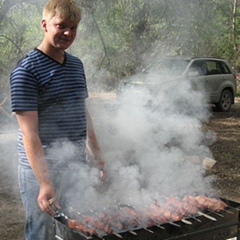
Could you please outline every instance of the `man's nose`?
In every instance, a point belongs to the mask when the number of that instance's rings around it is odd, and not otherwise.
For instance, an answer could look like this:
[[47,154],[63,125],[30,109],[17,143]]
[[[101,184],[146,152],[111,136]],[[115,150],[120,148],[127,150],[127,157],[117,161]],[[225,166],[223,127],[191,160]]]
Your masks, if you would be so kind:
[[72,32],[70,28],[66,28],[64,31],[65,36],[66,35],[70,35]]

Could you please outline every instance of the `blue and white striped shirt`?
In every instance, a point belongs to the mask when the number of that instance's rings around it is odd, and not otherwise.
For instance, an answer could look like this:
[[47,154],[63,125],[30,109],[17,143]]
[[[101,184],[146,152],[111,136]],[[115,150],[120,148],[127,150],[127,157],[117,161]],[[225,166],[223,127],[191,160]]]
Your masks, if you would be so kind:
[[[86,127],[85,100],[88,96],[87,88],[83,64],[80,59],[68,53],[65,53],[65,60],[62,65],[37,49],[35,49],[23,59],[14,70],[11,75],[12,112],[25,111],[37,111],[39,116],[39,133],[43,146],[49,146],[53,143],[62,139],[75,142],[85,140],[86,138]],[[27,165],[29,164],[24,150],[21,131],[19,131],[19,141],[18,143],[20,160],[20,164]]]

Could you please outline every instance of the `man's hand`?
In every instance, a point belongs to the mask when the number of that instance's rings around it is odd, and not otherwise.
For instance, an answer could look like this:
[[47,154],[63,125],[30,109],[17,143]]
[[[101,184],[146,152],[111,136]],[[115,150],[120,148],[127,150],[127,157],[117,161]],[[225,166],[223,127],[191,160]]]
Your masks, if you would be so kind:
[[99,175],[101,182],[107,182],[108,179],[106,167],[106,163],[105,162],[101,160],[102,161],[97,161],[98,166],[100,170]]
[[56,214],[56,210],[61,208],[60,207],[60,206],[56,196],[56,193],[54,189],[51,185],[40,186],[40,190],[38,198],[38,203],[41,210],[47,213],[52,216],[53,216]]

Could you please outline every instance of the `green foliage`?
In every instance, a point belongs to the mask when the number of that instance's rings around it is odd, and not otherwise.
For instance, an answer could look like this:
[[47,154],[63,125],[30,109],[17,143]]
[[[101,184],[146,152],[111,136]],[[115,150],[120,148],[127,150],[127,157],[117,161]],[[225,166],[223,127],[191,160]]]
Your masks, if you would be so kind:
[[[161,56],[168,55],[213,56],[228,58],[233,65],[240,65],[239,59],[240,49],[234,49],[232,24],[232,7],[233,1],[227,0],[149,0],[120,0],[116,1],[106,0],[97,1],[93,0],[78,0],[83,10],[83,19],[80,25],[79,34],[76,43],[68,50],[83,59],[87,70],[88,79],[93,86],[103,81],[106,86],[110,85],[114,88],[118,80],[124,77],[135,73]],[[1,76],[7,76],[18,59],[40,43],[42,36],[42,32],[40,26],[42,7],[48,0],[40,0],[35,2],[28,0],[16,2],[7,12],[2,12],[3,1],[0,2],[0,16],[5,16],[0,23],[1,32],[0,37],[0,53],[2,57],[0,61],[0,72]],[[240,47],[240,37],[237,33],[236,44]],[[237,29],[240,29],[240,20],[237,16]]]
[[[1,24],[0,45],[0,50],[1,56],[5,56],[1,60],[1,66],[5,69],[10,63],[14,63],[31,49],[39,40],[42,34],[39,34],[40,28],[40,17],[39,12],[37,12],[36,6],[22,3],[21,4],[17,4],[12,7],[9,11],[7,16]],[[26,12],[28,13],[26,17]]]

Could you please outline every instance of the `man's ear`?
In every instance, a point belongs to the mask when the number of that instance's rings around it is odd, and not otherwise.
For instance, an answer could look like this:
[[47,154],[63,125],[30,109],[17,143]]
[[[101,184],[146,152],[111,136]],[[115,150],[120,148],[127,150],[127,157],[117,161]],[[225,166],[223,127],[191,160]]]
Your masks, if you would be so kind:
[[42,28],[46,33],[47,31],[47,24],[45,19],[43,19],[41,23],[42,27]]

